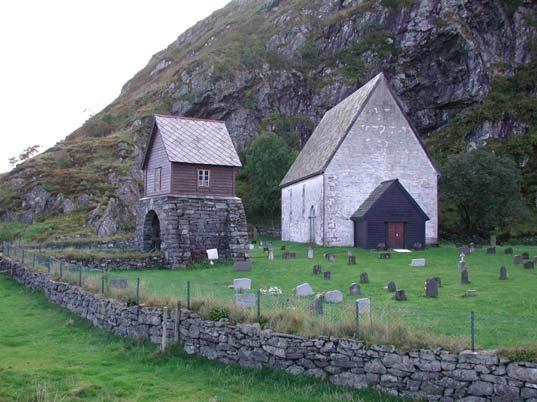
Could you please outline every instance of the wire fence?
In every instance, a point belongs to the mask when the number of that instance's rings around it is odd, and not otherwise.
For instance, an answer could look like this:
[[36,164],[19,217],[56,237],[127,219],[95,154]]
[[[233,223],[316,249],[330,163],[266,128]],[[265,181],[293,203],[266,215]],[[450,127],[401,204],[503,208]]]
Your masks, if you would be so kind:
[[263,323],[270,322],[272,330],[307,335],[326,335],[355,336],[372,342],[383,343],[407,344],[413,346],[442,346],[455,349],[511,347],[535,343],[537,324],[533,316],[527,315],[504,315],[473,311],[463,311],[443,309],[427,310],[411,307],[407,304],[394,303],[390,305],[371,303],[370,299],[349,303],[329,303],[321,297],[298,297],[294,294],[283,294],[280,289],[235,289],[192,280],[173,280],[163,286],[133,272],[110,271],[67,262],[54,258],[37,250],[26,249],[3,242],[3,253],[32,271],[49,273],[52,279],[81,287],[91,292],[122,301],[130,305],[163,306],[174,307],[178,305],[195,310],[206,308],[209,315],[214,311],[221,312],[214,317],[226,317],[225,310],[238,310],[236,319]]

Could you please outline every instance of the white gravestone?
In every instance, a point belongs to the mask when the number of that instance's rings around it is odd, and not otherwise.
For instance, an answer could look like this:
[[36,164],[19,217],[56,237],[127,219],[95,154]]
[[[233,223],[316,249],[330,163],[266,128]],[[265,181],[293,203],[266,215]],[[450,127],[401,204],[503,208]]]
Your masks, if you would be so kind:
[[425,258],[420,258],[416,259],[412,259],[411,264],[412,267],[424,267],[426,266],[426,262]]
[[253,244],[249,244],[249,248],[250,250],[254,250],[255,249],[255,245]]
[[304,283],[302,284],[297,286],[296,289],[296,295],[299,296],[309,296],[313,295],[313,291],[309,283]]
[[218,250],[216,249],[208,249],[207,251],[207,255],[209,260],[212,266],[214,260],[218,260]]
[[361,298],[363,299],[358,299],[356,300],[356,304],[357,310],[360,315],[366,314],[370,314],[371,308],[371,303],[369,298]]
[[244,290],[250,290],[251,288],[251,280],[247,278],[239,278],[233,280],[233,287],[235,291]]
[[239,307],[248,308],[252,308],[256,306],[256,295],[254,294],[235,294],[235,304]]
[[343,303],[343,294],[341,291],[337,290],[332,290],[334,291],[327,291],[325,294],[325,302],[330,303]]
[[312,248],[310,247],[308,250],[307,258],[309,259],[313,259],[314,257],[314,252]]
[[271,248],[270,247],[268,254],[268,260],[273,261],[274,259],[274,250]]

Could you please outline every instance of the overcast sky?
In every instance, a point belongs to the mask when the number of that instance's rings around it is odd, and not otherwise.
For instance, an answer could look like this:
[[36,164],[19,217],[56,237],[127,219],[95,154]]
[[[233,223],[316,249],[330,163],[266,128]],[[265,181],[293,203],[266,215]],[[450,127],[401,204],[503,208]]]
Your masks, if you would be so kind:
[[230,0],[153,0],[149,1],[131,0],[99,0],[85,1],[63,0],[3,1],[0,5],[0,114],[2,122],[0,127],[0,173],[10,169],[8,158],[17,155],[27,146],[38,144],[46,148],[52,146],[80,126],[90,115],[99,111],[119,95],[122,85],[146,64],[152,55],[163,49],[193,24],[225,5]]

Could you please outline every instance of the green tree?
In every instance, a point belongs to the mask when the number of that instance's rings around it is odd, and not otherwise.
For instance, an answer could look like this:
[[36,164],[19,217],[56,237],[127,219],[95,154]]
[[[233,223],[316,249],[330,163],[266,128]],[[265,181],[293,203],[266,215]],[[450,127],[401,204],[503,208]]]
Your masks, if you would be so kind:
[[297,156],[298,151],[291,149],[283,139],[277,135],[271,132],[267,132],[260,135],[243,154],[244,166],[239,177],[241,182],[238,188],[240,196],[244,199],[247,207],[250,212],[256,214],[261,214],[265,217],[269,216],[274,219],[275,214],[280,208],[280,191],[279,184],[282,179]]
[[[528,218],[529,212],[523,201],[521,190],[521,182],[520,171],[517,166],[512,160],[486,151],[478,150],[449,157],[443,168],[440,189],[443,222],[449,231],[468,237],[479,236],[485,236],[494,231],[504,231],[512,224]],[[451,216],[452,222],[448,222]]]

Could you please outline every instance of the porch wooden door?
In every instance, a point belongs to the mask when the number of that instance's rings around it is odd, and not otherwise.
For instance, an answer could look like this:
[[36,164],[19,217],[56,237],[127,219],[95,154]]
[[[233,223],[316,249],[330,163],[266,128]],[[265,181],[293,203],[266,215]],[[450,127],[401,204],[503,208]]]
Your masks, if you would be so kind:
[[387,222],[387,243],[388,247],[393,248],[404,248],[405,243],[404,238],[404,222]]

